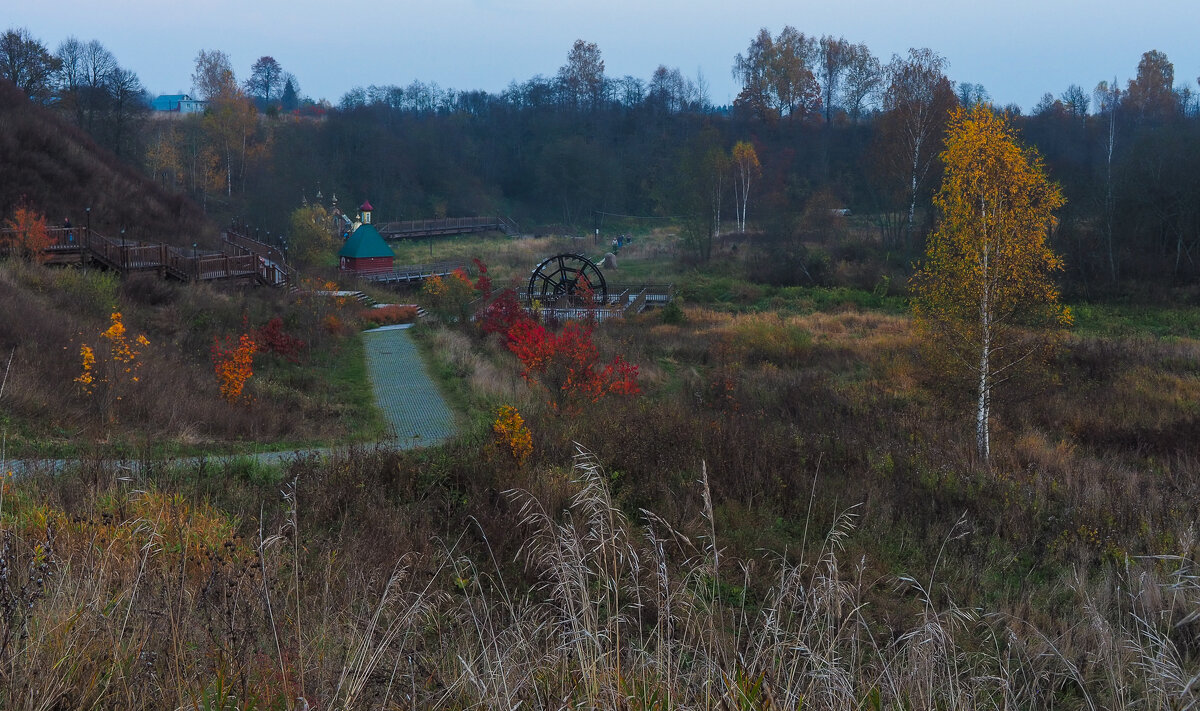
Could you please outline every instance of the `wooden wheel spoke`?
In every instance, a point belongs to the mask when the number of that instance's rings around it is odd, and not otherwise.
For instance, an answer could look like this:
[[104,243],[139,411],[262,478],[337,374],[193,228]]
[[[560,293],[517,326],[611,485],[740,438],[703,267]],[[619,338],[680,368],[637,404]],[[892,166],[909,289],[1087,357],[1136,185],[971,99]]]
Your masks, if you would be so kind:
[[599,302],[606,303],[607,296],[604,277],[595,264],[585,257],[577,254],[560,254],[548,258],[541,262],[532,273],[528,284],[527,297],[530,301],[534,299],[558,299],[568,296],[568,301],[573,303],[579,299],[581,292],[589,295],[589,305]]

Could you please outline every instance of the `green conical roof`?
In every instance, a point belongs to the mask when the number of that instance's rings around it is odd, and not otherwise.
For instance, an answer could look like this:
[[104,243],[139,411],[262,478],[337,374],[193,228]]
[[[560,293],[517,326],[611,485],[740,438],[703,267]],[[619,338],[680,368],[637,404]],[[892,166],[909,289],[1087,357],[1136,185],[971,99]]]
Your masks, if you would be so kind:
[[373,225],[369,224],[361,224],[346,241],[338,254],[339,257],[357,258],[394,257],[394,252],[386,243]]

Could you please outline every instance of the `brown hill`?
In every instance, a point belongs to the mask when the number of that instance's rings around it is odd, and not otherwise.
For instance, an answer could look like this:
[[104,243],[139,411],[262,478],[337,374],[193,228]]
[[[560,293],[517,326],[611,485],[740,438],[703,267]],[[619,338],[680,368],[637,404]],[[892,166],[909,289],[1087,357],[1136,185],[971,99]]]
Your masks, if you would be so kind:
[[142,174],[96,144],[85,132],[75,127],[45,107],[34,104],[10,82],[0,79],[0,217],[8,217],[23,199],[46,216],[50,225],[58,225],[67,217],[78,227],[85,223],[85,208],[90,207],[92,228],[112,237],[124,228],[129,239],[183,245],[195,243],[215,245],[217,229],[194,203],[182,196],[165,192]]

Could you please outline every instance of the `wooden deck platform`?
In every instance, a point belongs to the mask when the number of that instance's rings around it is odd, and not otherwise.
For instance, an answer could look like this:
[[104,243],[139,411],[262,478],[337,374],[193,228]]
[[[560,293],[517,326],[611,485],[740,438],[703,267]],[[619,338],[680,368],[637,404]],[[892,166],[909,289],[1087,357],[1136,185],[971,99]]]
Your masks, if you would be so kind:
[[489,231],[502,231],[509,235],[518,231],[517,224],[510,219],[502,217],[467,217],[388,222],[378,224],[377,228],[382,237],[386,240],[417,239],[423,237],[453,235]]
[[[222,281],[283,286],[294,278],[294,273],[270,247],[230,232],[224,233],[224,243],[231,249],[227,251],[180,248],[163,243],[149,243],[107,237],[93,230],[74,228],[48,228],[50,243],[42,250],[43,262],[53,264],[97,264],[125,275],[140,273],[154,273],[160,278],[172,278],[184,281]],[[14,249],[11,230],[0,230],[0,255],[7,254]]]

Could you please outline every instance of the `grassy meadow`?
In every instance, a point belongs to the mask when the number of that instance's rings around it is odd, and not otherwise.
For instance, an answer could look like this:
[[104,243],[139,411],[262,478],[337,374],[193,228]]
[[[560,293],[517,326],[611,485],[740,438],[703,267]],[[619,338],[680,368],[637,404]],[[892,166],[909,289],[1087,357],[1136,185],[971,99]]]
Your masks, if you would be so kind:
[[[283,295],[131,283],[10,263],[0,266],[9,309],[0,356],[17,346],[0,404],[9,457],[56,450],[77,458],[63,470],[6,478],[0,491],[0,706],[7,708],[339,709],[344,708],[882,709],[1187,708],[1200,698],[1200,572],[1195,567],[1200,497],[1200,342],[1195,309],[1075,304],[1076,323],[1051,359],[997,393],[991,464],[975,458],[970,388],[931,367],[908,317],[902,275],[863,235],[853,248],[818,248],[805,257],[815,279],[800,287],[765,280],[758,244],[719,243],[710,265],[689,264],[670,230],[657,230],[621,250],[610,283],[674,283],[679,306],[601,324],[592,334],[603,363],[618,355],[638,366],[639,392],[557,409],[546,391],[525,379],[502,334],[485,334],[474,324],[424,322],[413,331],[445,394],[461,415],[462,432],[445,446],[403,453],[370,444],[380,425],[364,393],[355,306]],[[124,396],[100,422],[70,385],[78,373],[77,338],[106,328],[111,304],[121,305],[131,332],[146,333],[156,354],[142,366],[155,391]],[[299,364],[270,353],[247,386],[254,400],[229,404],[218,397],[207,357],[212,338],[276,316],[309,347]],[[562,250],[601,256],[589,239],[488,237],[434,241],[434,260],[481,258],[498,287],[522,283],[539,259]],[[106,443],[172,442],[168,450],[354,440],[326,457],[292,457],[274,465],[233,459],[179,467],[150,455],[134,470],[116,463]],[[499,407],[515,406],[532,438],[532,452],[519,459],[493,429]],[[428,262],[428,242],[398,247],[397,263]],[[371,290],[376,299],[406,303],[424,296]]]

